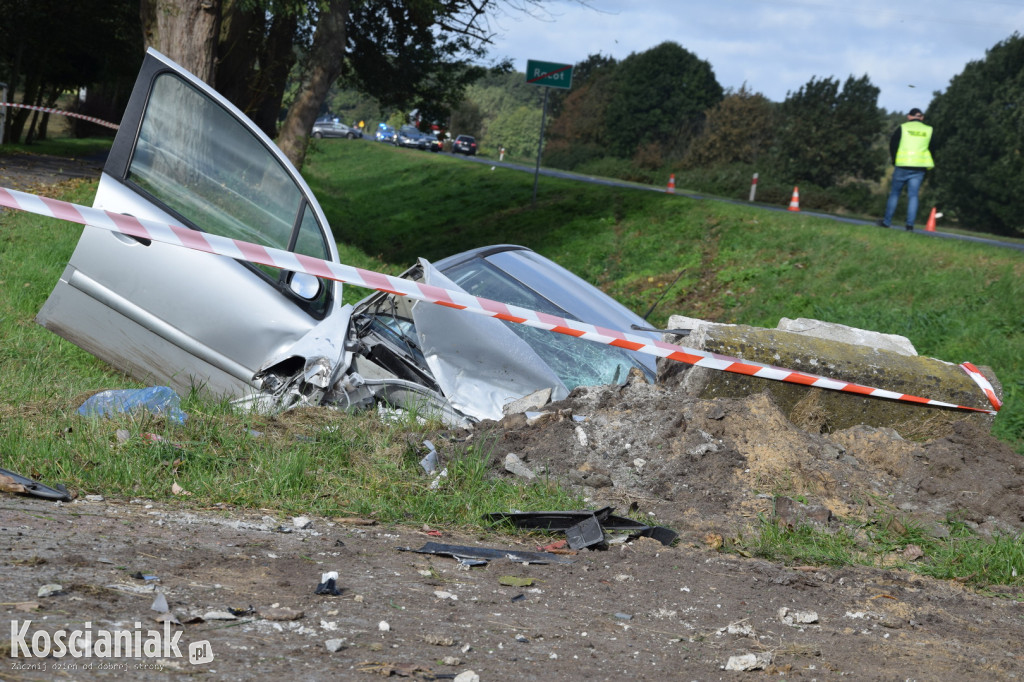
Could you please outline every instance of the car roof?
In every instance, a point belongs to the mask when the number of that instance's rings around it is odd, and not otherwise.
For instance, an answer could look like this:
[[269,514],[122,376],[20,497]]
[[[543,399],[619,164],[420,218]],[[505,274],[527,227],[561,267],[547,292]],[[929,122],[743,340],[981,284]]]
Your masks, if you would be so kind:
[[[646,321],[610,296],[560,265],[524,246],[504,244],[476,248],[436,261],[433,266],[444,272],[475,259],[482,259],[524,284],[577,320],[660,340],[660,335],[633,330],[631,325],[648,326]],[[654,360],[653,356],[641,354],[636,358],[646,365],[653,367]]]

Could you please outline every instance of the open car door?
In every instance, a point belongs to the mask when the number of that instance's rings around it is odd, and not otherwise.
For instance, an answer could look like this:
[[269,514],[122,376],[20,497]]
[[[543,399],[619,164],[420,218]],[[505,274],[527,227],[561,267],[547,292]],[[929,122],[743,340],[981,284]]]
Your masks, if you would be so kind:
[[[145,383],[166,384],[185,394],[195,387],[222,396],[244,398],[268,391],[267,377],[310,376],[310,361],[317,363],[322,385],[339,360],[348,316],[341,304],[341,284],[178,247],[142,240],[87,225],[62,276],[37,317],[40,324]],[[322,211],[302,177],[271,140],[227,100],[163,55],[149,50],[103,171],[94,203],[97,207],[337,262],[337,248]],[[260,372],[276,362],[281,372]],[[315,349],[314,359],[303,349]]]

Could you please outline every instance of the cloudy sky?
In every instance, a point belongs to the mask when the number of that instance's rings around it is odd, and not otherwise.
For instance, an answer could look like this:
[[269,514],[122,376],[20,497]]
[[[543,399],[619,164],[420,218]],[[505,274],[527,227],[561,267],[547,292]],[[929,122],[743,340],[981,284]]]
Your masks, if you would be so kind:
[[[985,51],[1019,31],[1024,35],[1024,0],[545,0],[539,10],[519,11],[510,8],[491,20],[490,29],[498,34],[491,54],[512,59],[517,69],[525,72],[527,59],[570,64],[597,53],[620,59],[672,40],[709,63],[723,88],[747,88],[779,103],[814,77],[844,80],[866,74],[880,92],[878,104],[889,111],[905,111],[914,106],[925,108],[935,91],[943,91],[968,62],[985,58]],[[529,0],[506,0],[506,7],[529,7]]]

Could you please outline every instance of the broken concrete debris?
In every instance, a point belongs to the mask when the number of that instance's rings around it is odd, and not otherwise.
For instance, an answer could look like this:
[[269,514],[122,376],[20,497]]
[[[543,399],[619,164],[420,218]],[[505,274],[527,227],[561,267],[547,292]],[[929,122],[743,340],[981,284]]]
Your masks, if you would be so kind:
[[515,453],[509,453],[505,456],[504,465],[505,470],[515,475],[528,481],[534,480],[537,476]]
[[813,624],[818,622],[818,616],[817,612],[809,610],[797,610],[784,607],[779,607],[777,614],[781,623],[792,626],[797,626],[809,624]]
[[758,653],[753,653],[736,656],[731,656],[725,666],[725,670],[736,671],[746,671],[763,669],[770,665],[773,659],[771,652],[762,652]]
[[56,596],[63,594],[63,589],[62,585],[53,583],[54,584],[47,584],[40,587],[37,592],[37,597],[43,598],[47,597]]
[[[903,337],[807,319],[790,320],[783,318],[776,329],[717,323],[681,316],[671,316],[668,327],[684,326],[692,329],[686,344],[698,350],[833,379],[841,382],[883,388],[889,391],[983,409],[992,407],[984,394],[960,365],[917,355],[911,342]],[[929,427],[937,432],[950,423],[965,420],[991,424],[992,415],[958,410],[923,409],[918,403],[878,398],[729,373],[668,360],[658,360],[658,383],[682,388],[686,394],[701,398],[740,398],[766,391],[791,422],[808,431],[833,432],[859,425],[910,430],[928,420]],[[980,368],[1001,395],[1002,391],[990,369]],[[665,341],[674,341],[670,334]]]

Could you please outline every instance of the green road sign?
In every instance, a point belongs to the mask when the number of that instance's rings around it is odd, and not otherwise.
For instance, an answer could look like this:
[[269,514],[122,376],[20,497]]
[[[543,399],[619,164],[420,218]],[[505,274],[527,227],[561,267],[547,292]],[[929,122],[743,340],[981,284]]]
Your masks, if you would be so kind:
[[573,64],[562,64],[528,60],[527,64],[526,83],[563,89],[571,89]]

